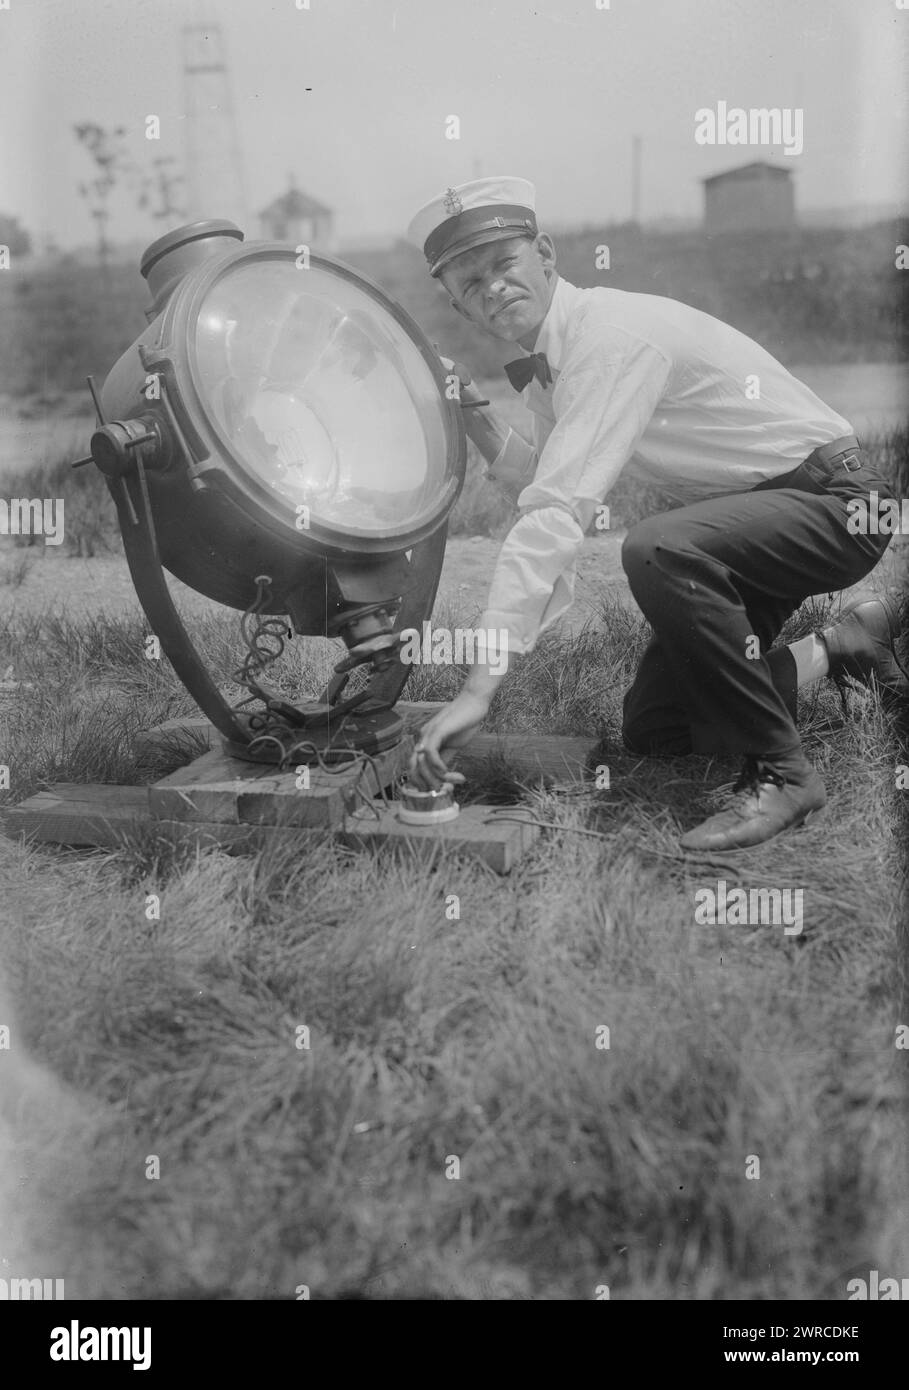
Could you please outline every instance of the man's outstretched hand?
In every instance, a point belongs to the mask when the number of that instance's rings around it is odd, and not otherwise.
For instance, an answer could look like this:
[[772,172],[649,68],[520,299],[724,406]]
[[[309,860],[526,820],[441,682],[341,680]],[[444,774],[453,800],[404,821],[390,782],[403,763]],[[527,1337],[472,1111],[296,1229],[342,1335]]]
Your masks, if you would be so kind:
[[449,748],[457,748],[468,742],[487,714],[491,699],[485,695],[463,690],[453,701],[446,705],[423,726],[408,771],[409,780],[420,790],[437,790],[445,783],[463,783],[465,779],[461,773],[449,771],[442,757],[442,750]]

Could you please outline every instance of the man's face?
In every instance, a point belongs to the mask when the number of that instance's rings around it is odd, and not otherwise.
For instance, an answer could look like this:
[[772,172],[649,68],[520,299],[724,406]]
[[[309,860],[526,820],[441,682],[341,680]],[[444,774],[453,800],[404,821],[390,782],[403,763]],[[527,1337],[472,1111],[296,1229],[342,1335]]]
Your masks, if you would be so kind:
[[516,237],[490,242],[458,255],[442,272],[442,278],[454,308],[473,324],[501,340],[520,343],[530,351],[548,309],[555,283],[555,250],[549,235],[542,233],[533,239]]

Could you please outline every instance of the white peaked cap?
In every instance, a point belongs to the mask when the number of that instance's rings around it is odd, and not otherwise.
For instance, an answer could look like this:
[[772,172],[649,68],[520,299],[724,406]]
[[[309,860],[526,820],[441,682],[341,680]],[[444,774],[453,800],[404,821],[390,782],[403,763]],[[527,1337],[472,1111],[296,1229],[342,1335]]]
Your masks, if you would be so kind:
[[456,256],[478,245],[503,237],[537,234],[534,185],[525,179],[507,176],[494,176],[475,180],[446,189],[418,211],[408,227],[407,238],[424,252],[432,275],[436,275]]

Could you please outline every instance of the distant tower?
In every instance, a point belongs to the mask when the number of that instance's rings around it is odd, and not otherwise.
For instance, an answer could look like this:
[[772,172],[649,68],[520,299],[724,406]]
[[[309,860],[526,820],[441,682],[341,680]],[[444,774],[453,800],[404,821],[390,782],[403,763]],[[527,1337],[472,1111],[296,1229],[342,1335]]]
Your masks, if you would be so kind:
[[183,27],[183,63],[184,73],[186,176],[185,201],[188,221],[206,218],[228,218],[248,232],[248,215],[239,142],[221,29],[217,23],[197,23]]

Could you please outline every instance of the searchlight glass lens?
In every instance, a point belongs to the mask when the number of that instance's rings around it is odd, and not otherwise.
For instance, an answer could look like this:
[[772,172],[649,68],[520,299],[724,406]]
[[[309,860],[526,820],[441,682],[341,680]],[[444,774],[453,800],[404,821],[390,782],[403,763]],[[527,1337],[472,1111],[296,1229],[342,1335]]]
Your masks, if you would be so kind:
[[215,424],[237,459],[293,508],[305,503],[315,521],[340,530],[384,534],[410,528],[431,513],[447,480],[447,441],[443,400],[431,371],[416,344],[391,313],[365,289],[323,268],[298,269],[291,260],[243,263],[213,283],[198,312],[194,335],[196,382]]

